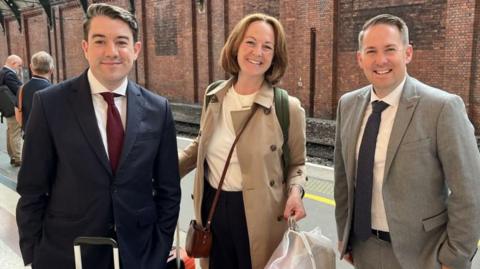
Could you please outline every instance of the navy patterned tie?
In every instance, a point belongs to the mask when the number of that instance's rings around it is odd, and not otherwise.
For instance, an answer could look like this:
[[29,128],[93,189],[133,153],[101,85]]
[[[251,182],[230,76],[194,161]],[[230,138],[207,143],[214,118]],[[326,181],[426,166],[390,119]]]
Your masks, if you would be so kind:
[[120,115],[115,105],[114,100],[114,94],[111,92],[103,92],[99,94],[101,94],[108,105],[107,114],[107,124],[106,128],[108,148],[108,153],[113,173],[115,174],[118,165],[122,150],[124,137],[124,131]]
[[389,106],[387,103],[380,101],[374,101],[372,104],[372,112],[366,123],[359,151],[357,165],[356,185],[355,190],[354,217],[354,233],[355,237],[363,241],[367,240],[372,233],[371,228],[371,212],[372,196],[373,174],[375,151],[377,139],[381,118],[381,112]]

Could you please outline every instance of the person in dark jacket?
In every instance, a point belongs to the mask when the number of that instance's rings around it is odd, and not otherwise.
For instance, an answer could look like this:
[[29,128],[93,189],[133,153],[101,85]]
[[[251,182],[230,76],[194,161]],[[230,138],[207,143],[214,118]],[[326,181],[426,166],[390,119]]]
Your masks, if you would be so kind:
[[[73,242],[78,236],[111,237],[118,241],[121,269],[165,269],[168,254],[171,248],[178,217],[181,195],[174,122],[169,103],[166,99],[136,84],[127,78],[142,47],[138,39],[138,24],[133,14],[116,6],[101,3],[92,5],[87,9],[82,47],[89,66],[81,75],[38,92],[34,95],[32,109],[26,128],[23,163],[18,175],[17,190],[20,196],[16,212],[21,252],[25,264],[32,264],[33,269],[75,269]],[[84,246],[82,250],[83,268],[109,269],[113,267],[112,250],[103,246]]]
[[[33,99],[33,95],[38,91],[47,87],[51,86],[51,81],[50,83],[49,78],[52,73],[54,68],[54,64],[53,59],[51,55],[44,51],[41,51],[34,54],[31,59],[30,67],[32,74],[31,80],[26,83],[23,87],[22,110],[23,111],[22,116],[22,130],[24,131],[28,120],[31,109]],[[19,92],[17,92],[17,98],[19,98]]]
[[[16,120],[14,115],[9,117],[5,117],[7,122],[7,151],[10,158],[10,164],[14,166],[20,166],[22,161],[21,155],[22,149],[22,145],[21,128]],[[22,60],[19,56],[15,55],[11,55],[7,57],[4,67],[0,71],[0,78],[4,78],[0,81],[0,85],[6,85],[15,96],[19,88],[22,84],[22,82],[17,75],[21,69],[23,64]]]

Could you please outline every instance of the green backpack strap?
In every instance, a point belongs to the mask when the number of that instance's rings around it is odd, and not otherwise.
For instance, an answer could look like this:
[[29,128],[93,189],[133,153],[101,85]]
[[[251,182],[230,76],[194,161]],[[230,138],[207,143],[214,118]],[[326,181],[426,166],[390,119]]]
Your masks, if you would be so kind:
[[282,160],[284,179],[287,179],[288,173],[288,169],[290,161],[290,153],[288,145],[289,129],[290,120],[289,117],[289,105],[288,94],[286,90],[274,86],[274,97],[275,109],[277,118],[282,130],[284,141],[282,148],[283,151]]
[[[207,87],[206,94],[207,94],[216,88],[218,88],[216,87],[225,81],[226,80],[217,80],[212,83]],[[206,95],[205,106],[205,112],[207,108],[213,95]]]

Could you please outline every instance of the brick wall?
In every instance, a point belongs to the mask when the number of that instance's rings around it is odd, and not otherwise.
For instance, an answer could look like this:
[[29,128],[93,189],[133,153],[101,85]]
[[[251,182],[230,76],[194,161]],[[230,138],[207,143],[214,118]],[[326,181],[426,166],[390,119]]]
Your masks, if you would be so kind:
[[[300,99],[308,115],[324,119],[335,119],[336,104],[341,95],[368,83],[356,62],[357,36],[362,24],[369,18],[381,13],[391,13],[404,18],[410,29],[411,41],[414,47],[414,58],[407,68],[410,74],[427,83],[460,95],[466,103],[469,114],[476,127],[480,128],[480,5],[474,0],[316,0],[295,1],[267,0],[209,0],[201,7],[191,0],[135,0],[135,10],[140,26],[140,40],[143,44],[143,51],[129,77],[176,102],[192,104],[201,102],[206,86],[214,80],[223,79],[227,76],[218,64],[221,49],[229,32],[242,17],[252,12],[264,12],[280,19],[286,29],[289,58],[289,68],[279,85]],[[52,52],[57,64],[55,76],[60,81],[77,75],[87,67],[80,44],[83,37],[81,25],[83,12],[76,0],[56,1],[52,9],[56,18],[54,27],[49,31],[46,25],[46,15],[39,9],[25,10],[23,14],[24,31],[19,33],[17,21],[10,17],[6,17],[6,34],[0,37],[0,58],[5,59],[8,49],[24,58],[40,49]],[[111,2],[129,9],[130,0],[116,0]]]

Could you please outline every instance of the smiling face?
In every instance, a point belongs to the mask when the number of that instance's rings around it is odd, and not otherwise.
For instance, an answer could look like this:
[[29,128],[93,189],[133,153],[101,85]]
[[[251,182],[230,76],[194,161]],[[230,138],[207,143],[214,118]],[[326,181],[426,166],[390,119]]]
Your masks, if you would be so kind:
[[82,43],[84,54],[89,64],[90,69],[97,80],[110,91],[120,86],[132,68],[134,62],[137,58],[141,48],[140,42],[134,42],[132,31],[127,24],[121,20],[111,18],[103,16],[92,17],[87,41],[83,40]]
[[274,54],[275,40],[274,30],[271,25],[263,21],[255,21],[249,25],[245,33],[238,49],[237,58],[238,64],[240,68],[239,76],[260,77],[264,77],[265,72],[270,68]]
[[357,54],[358,65],[362,68],[365,75],[374,88],[377,95],[381,98],[387,95],[397,87],[403,80],[406,75],[406,65],[412,60],[413,49],[411,45],[407,45],[402,42],[401,34],[396,26],[385,24],[377,24],[370,27],[365,30],[361,47]]

